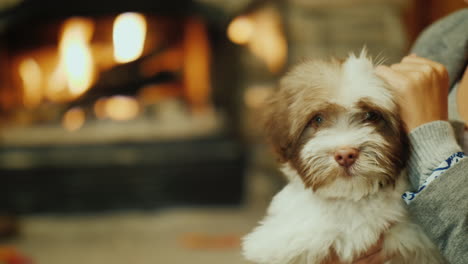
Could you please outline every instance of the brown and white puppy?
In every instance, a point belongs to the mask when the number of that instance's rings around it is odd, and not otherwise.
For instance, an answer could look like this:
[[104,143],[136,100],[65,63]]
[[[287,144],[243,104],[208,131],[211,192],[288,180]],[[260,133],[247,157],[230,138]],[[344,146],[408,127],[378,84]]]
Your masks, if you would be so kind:
[[388,85],[374,73],[373,63],[363,51],[359,57],[352,55],[344,61],[310,61],[297,66],[281,80],[279,89],[271,98],[267,115],[266,132],[278,156],[283,170],[290,182],[272,201],[266,217],[254,231],[244,238],[243,248],[245,257],[257,263],[279,264],[298,263],[320,263],[333,253],[344,263],[349,263],[368,249],[384,234],[385,239],[383,253],[394,258],[389,263],[442,263],[436,248],[417,226],[409,221],[401,196],[405,189],[406,179],[400,175],[405,164],[407,149],[406,138],[395,97]]

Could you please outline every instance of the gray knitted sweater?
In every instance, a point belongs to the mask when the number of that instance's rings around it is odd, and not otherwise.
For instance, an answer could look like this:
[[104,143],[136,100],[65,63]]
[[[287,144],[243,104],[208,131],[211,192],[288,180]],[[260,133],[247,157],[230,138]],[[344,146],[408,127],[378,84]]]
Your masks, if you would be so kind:
[[[427,185],[409,205],[409,209],[411,213],[437,245],[448,261],[453,264],[468,264],[468,158],[464,158],[445,171],[444,173]],[[468,9],[463,9],[435,23],[423,32],[413,47],[412,52],[418,55],[444,64],[449,72],[451,88],[459,81],[466,67],[468,59]],[[417,190],[422,182],[445,160],[454,153],[461,151],[457,138],[455,131],[459,133],[463,131],[458,123],[454,128],[449,122],[435,121],[416,128],[409,134],[411,151],[408,166],[409,177],[413,190]]]

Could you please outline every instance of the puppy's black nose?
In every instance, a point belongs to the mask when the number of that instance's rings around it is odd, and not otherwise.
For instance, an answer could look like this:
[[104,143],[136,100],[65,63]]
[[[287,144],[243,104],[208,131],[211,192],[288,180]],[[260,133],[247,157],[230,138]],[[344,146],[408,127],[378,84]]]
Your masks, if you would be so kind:
[[354,148],[348,147],[342,147],[335,151],[334,157],[337,163],[341,166],[346,167],[346,168],[351,166],[357,159],[359,155],[359,150]]

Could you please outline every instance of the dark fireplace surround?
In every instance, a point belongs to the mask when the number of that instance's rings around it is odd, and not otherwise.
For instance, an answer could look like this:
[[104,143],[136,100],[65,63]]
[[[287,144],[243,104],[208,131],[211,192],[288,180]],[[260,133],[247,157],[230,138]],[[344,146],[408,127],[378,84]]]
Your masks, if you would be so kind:
[[[225,205],[239,205],[243,198],[246,149],[240,140],[239,115],[239,90],[237,83],[239,72],[235,46],[226,39],[225,30],[229,18],[222,10],[190,1],[158,1],[154,0],[110,1],[94,1],[26,0],[17,6],[0,13],[0,20],[4,26],[0,34],[0,49],[9,51],[35,44],[33,40],[23,41],[25,28],[61,20],[74,16],[97,17],[131,11],[183,20],[189,17],[201,18],[207,25],[211,51],[211,100],[216,110],[224,114],[225,118],[222,129],[211,134],[198,137],[158,141],[153,139],[138,141],[130,140],[110,143],[74,144],[48,144],[30,145],[0,144],[0,195],[0,210],[12,211],[20,214],[41,213],[84,213],[128,209],[152,209],[173,206],[200,205],[204,206]],[[69,105],[86,104],[86,98],[115,93],[134,94],[139,86],[139,82],[132,82],[128,85],[120,85],[102,90],[71,103]],[[25,166],[20,162],[13,166],[8,162],[19,155],[30,160]],[[152,81],[165,81],[178,76],[164,73]],[[131,161],[121,162],[121,153],[132,156]],[[8,115],[10,110],[1,105],[2,115]]]

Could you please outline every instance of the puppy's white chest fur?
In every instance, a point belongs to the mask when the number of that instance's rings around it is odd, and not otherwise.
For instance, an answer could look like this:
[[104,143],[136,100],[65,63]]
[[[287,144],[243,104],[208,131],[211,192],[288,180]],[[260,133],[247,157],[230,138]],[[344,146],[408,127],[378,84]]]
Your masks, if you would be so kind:
[[246,258],[257,263],[280,264],[307,264],[322,263],[333,251],[343,263],[350,263],[374,244],[382,234],[385,238],[382,253],[387,256],[395,256],[386,263],[443,263],[438,251],[418,226],[408,220],[406,211],[399,197],[405,183],[404,179],[398,180],[396,188],[390,187],[375,194],[370,197],[358,201],[332,200],[323,199],[304,187],[303,183],[299,180],[293,180],[274,197],[266,216],[255,230],[244,238],[243,253]]
[[350,261],[358,254],[363,252],[379,239],[380,235],[394,223],[406,221],[405,211],[402,204],[392,196],[396,195],[394,190],[380,191],[371,198],[358,201],[334,200],[329,200],[319,197],[310,190],[305,188],[300,179],[292,181],[280,192],[274,198],[271,204],[266,217],[256,229],[244,239],[244,253],[246,257],[259,263],[319,263],[314,260],[321,260],[328,256],[332,248],[343,261]]

